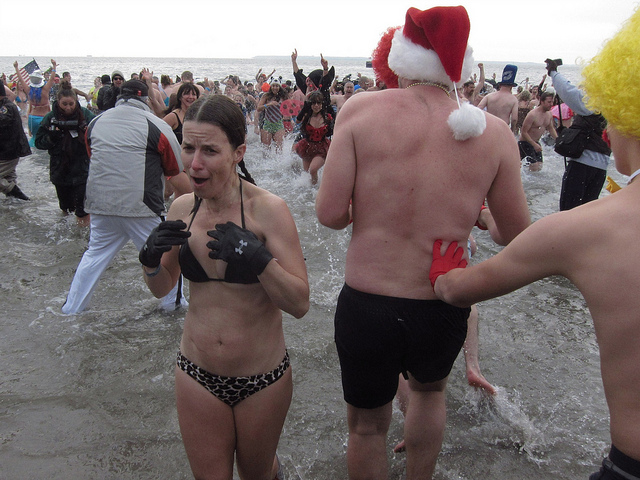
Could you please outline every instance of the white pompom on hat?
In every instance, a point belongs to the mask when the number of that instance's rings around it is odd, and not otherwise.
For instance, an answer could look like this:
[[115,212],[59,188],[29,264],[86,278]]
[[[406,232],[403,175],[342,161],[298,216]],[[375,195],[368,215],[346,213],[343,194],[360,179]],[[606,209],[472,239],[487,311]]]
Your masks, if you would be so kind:
[[[445,86],[452,85],[454,90],[470,78],[474,63],[472,48],[467,44],[470,30],[470,22],[466,9],[462,6],[454,7],[436,7],[422,11],[412,7],[407,11],[404,27],[395,30],[387,59],[389,68],[399,76],[411,80],[440,83]],[[469,104],[461,105],[456,95],[460,107],[449,116],[448,123],[454,134],[454,138],[461,141],[481,135],[486,127],[486,118],[483,111]]]

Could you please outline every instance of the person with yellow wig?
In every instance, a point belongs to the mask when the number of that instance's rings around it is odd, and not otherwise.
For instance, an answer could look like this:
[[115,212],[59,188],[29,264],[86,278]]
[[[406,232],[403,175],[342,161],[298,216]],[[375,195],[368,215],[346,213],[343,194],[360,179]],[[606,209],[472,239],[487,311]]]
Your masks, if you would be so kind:
[[592,474],[589,480],[640,479],[640,304],[640,258],[637,254],[637,239],[640,234],[640,181],[634,179],[640,172],[640,104],[635,85],[640,74],[640,9],[636,11],[622,28],[583,69],[584,84],[588,108],[600,113],[608,120],[607,135],[610,142],[617,170],[630,178],[626,187],[612,195],[542,218],[521,233],[498,254],[488,260],[466,269],[456,242],[435,241],[430,276],[436,296],[446,302],[462,308],[487,299],[503,295],[548,276],[561,275],[573,282],[583,295],[593,318],[600,355],[601,371],[605,395],[610,413],[611,449],[599,472]]

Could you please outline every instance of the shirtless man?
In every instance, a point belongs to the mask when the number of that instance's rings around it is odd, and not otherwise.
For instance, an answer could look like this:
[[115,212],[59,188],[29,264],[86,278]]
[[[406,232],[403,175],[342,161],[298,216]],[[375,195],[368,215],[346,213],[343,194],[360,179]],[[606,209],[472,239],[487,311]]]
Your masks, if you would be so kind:
[[[52,109],[49,100],[49,93],[54,81],[57,64],[55,60],[51,58],[52,70],[46,83],[45,84],[43,75],[37,69],[30,75],[30,87],[25,82],[19,72],[18,61],[13,62],[17,75],[19,88],[24,92],[27,97],[29,102],[28,117],[28,125],[30,134],[34,136],[44,116]],[[35,88],[32,94],[31,87]]]
[[474,80],[470,80],[464,83],[463,86],[462,93],[463,97],[473,105],[477,106],[481,100],[480,93],[483,89],[485,80],[484,64],[479,62],[478,67],[480,71],[480,75],[476,85],[476,83]]
[[[72,87],[73,91],[77,94],[75,95],[81,96],[85,98],[88,104],[91,102],[91,95],[88,94],[74,87]],[[63,72],[62,78],[63,82],[65,80],[69,82],[69,85],[71,85],[71,76],[70,72]]]
[[[389,66],[399,77],[400,87],[355,96],[342,106],[315,204],[320,223],[333,229],[344,229],[353,219],[353,231],[346,258],[345,283],[336,308],[336,343],[340,359],[349,426],[347,461],[350,478],[386,479],[388,474],[386,439],[400,372],[408,375],[410,392],[404,431],[407,456],[407,480],[432,477],[443,437],[445,422],[445,386],[452,365],[466,337],[469,309],[457,309],[436,300],[426,275],[431,265],[431,244],[445,232],[467,238],[486,197],[501,237],[508,243],[531,222],[521,181],[516,141],[504,122],[466,103],[461,106],[475,119],[464,136],[457,118],[458,104],[448,96],[453,83],[470,77],[473,61],[469,51],[464,66],[462,55],[449,60],[450,50],[437,53],[428,46],[422,25],[437,25],[432,33],[448,45],[454,40],[466,47],[469,25],[465,7],[441,7],[424,11],[409,9],[406,20],[410,28],[398,29],[389,56]],[[397,54],[396,46],[410,42],[432,61],[425,63],[424,56]],[[443,57],[455,66],[451,73],[441,74]],[[465,38],[447,38],[464,29],[466,24]],[[382,118],[395,118],[397,122],[370,122]],[[429,324],[429,331],[421,331],[419,326]],[[408,36],[419,37],[420,47]],[[435,13],[442,21],[431,22]]]
[[498,83],[498,90],[483,97],[477,107],[481,109],[486,109],[488,113],[496,116],[504,121],[515,132],[516,125],[518,117],[518,101],[516,96],[512,94],[512,89],[518,85],[515,82],[515,75],[518,68],[514,65],[507,65],[503,72],[502,81]]
[[353,96],[354,92],[354,83],[349,81],[344,84],[344,95],[337,94],[335,95],[331,95],[331,105],[336,105],[336,117],[340,111],[346,101]]
[[[640,479],[640,368],[640,257],[636,254],[638,233],[640,229],[640,182],[636,177],[640,172],[640,101],[634,90],[640,72],[636,62],[620,62],[618,58],[638,58],[640,51],[637,39],[640,34],[640,9],[636,11],[620,32],[613,37],[583,70],[583,85],[590,110],[601,112],[609,121],[608,133],[617,169],[620,173],[631,177],[627,186],[616,193],[569,210],[550,215],[537,221],[494,257],[477,265],[464,269],[457,268],[457,262],[447,260],[449,256],[434,255],[432,278],[437,296],[445,301],[461,306],[500,296],[551,275],[561,275],[569,279],[582,293],[593,319],[600,356],[600,366],[605,395],[610,414],[611,450],[600,471],[591,475],[590,480]],[[602,88],[615,76],[616,89]],[[464,236],[446,238],[450,240],[467,241]]]
[[521,129],[521,139],[518,143],[521,159],[527,159],[530,171],[538,171],[542,169],[543,156],[542,155],[542,148],[539,141],[544,132],[548,131],[552,138],[557,139],[557,134],[553,122],[553,117],[551,111],[554,99],[554,94],[547,92],[543,92],[540,97],[540,103],[532,110],[526,116]]
[[358,81],[360,88],[358,89],[358,93],[360,93],[368,91],[374,86],[374,82],[369,77],[360,75]]
[[[191,83],[195,83],[194,78],[192,72],[188,71],[184,71],[181,76],[181,81],[170,85],[165,88],[165,92],[170,98],[172,94],[176,94],[179,88],[183,83],[187,82]],[[196,86],[200,92],[200,95],[203,95],[205,92],[204,88],[200,85],[196,84]]]

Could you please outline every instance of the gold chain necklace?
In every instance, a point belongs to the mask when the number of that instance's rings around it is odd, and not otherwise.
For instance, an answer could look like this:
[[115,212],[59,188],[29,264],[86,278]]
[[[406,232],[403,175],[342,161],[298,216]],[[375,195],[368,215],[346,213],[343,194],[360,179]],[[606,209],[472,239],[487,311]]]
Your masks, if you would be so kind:
[[438,88],[442,90],[450,97],[450,93],[448,87],[442,84],[433,82],[416,82],[406,87],[407,89],[416,86],[421,85],[430,86]]

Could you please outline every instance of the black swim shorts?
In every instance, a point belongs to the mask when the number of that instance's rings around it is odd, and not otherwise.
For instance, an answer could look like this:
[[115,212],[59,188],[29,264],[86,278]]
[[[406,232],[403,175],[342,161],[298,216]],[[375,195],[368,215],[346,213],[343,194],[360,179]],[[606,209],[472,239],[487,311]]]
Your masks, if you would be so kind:
[[399,374],[409,372],[417,380],[422,383],[439,381],[447,377],[465,340],[470,309],[454,307],[439,300],[419,300],[390,297],[360,292],[345,284],[339,296],[335,317],[335,339],[341,367],[344,398],[346,402],[358,408],[377,408],[392,401],[397,391]]
[[521,160],[525,160],[530,164],[539,162],[543,162],[543,156],[541,151],[537,152],[534,148],[529,142],[525,141],[519,141],[518,143],[521,159]]
[[593,473],[588,480],[640,480],[640,461],[633,459],[622,452],[612,445],[609,456],[603,460],[602,467],[599,472]]

